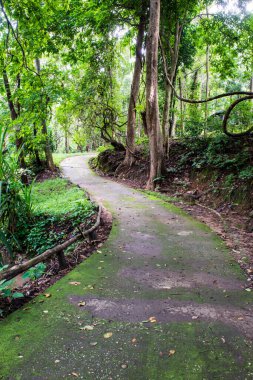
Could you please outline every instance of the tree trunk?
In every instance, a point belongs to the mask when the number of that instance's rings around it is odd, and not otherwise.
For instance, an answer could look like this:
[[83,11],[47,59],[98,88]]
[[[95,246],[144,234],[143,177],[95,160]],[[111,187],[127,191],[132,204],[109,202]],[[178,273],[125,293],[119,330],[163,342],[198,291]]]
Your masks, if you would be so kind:
[[[250,92],[252,92],[253,94],[253,77],[252,75],[250,82]],[[251,110],[253,107],[253,98],[251,102],[252,103]]]
[[134,71],[132,82],[130,98],[128,112],[127,135],[127,139],[126,154],[124,162],[124,165],[128,166],[132,166],[134,160],[135,140],[136,118],[136,104],[138,99],[140,87],[140,82],[142,70],[143,62],[142,50],[145,30],[145,24],[146,20],[145,13],[146,7],[142,6],[142,13],[140,17],[140,21],[138,27],[138,31],[136,43],[136,55]]
[[162,165],[162,143],[159,114],[158,95],[158,47],[159,37],[160,15],[160,0],[150,0],[150,19],[148,36],[147,40],[146,57],[146,101],[146,115],[147,129],[149,137],[150,155],[150,169],[149,178],[147,184],[147,189],[154,189],[156,184],[155,179],[161,177]]
[[163,148],[165,156],[167,155],[168,151],[168,134],[170,118],[170,107],[172,94],[172,90],[171,86],[167,83],[166,82],[165,95],[165,102],[163,112],[162,130],[163,142]]
[[[7,73],[5,69],[3,71],[3,78],[6,94],[7,99],[10,112],[10,114],[12,121],[18,120],[17,119],[20,113],[20,105],[18,101],[17,111],[15,108],[14,101],[13,103],[10,85]],[[18,126],[15,126],[16,130],[16,134],[15,143],[17,150],[18,151],[20,151],[19,158],[19,163],[21,168],[26,168],[26,165],[24,155],[22,151],[21,150],[23,145],[23,141],[22,137],[19,137],[18,135],[20,131]],[[20,77],[18,74],[17,79],[17,86],[20,87]]]
[[[209,61],[210,53],[210,47],[211,46],[207,45],[206,50],[206,81],[205,92],[206,100],[209,96],[209,85],[210,77],[209,79],[210,65]],[[204,136],[206,136],[207,129],[208,123],[208,114],[209,116],[208,108],[208,104],[206,101],[205,106],[205,121]]]
[[69,142],[68,133],[69,132],[65,131],[65,153],[68,154],[69,152]]
[[[183,138],[184,134],[184,104],[180,99],[180,134]],[[183,81],[181,77],[179,77],[179,84],[180,96],[182,99],[183,95]]]
[[[42,121],[42,133],[44,134],[45,138],[45,143],[44,150],[46,158],[46,164],[48,169],[52,171],[55,170],[55,166],[53,161],[52,150],[50,145],[50,141],[48,135],[46,120],[46,118],[45,117]],[[40,63],[40,59],[38,58],[35,59],[35,64],[38,75],[40,75],[41,68]],[[47,108],[47,104],[46,106],[45,109]],[[43,101],[40,102],[43,103]],[[47,99],[46,102],[47,103]]]
[[[164,154],[166,157],[168,153],[169,137],[169,130],[171,130],[171,109],[172,111],[171,105],[173,102],[173,89],[166,80],[165,91],[165,102],[163,112],[162,130],[163,140],[163,146]],[[177,21],[174,38],[174,44],[173,48],[168,40],[168,42],[170,53],[170,58],[171,62],[169,70],[167,70],[171,83],[175,83],[178,63],[179,50],[182,32],[182,25]]]

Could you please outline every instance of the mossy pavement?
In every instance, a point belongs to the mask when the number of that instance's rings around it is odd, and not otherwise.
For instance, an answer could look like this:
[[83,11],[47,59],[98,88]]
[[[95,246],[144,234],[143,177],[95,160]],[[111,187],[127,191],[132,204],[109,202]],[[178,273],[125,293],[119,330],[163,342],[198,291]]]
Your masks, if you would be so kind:
[[67,158],[62,164],[64,173],[72,182],[86,189],[113,214],[114,220],[112,232],[106,244],[91,257],[46,291],[52,295],[48,298],[42,295],[0,323],[0,379],[8,380],[67,379],[76,378],[88,380],[174,380],[253,379],[253,341],[252,294],[244,289],[245,277],[220,239],[207,227],[188,216],[180,210],[151,195],[147,195],[96,175],[88,167],[88,156]]

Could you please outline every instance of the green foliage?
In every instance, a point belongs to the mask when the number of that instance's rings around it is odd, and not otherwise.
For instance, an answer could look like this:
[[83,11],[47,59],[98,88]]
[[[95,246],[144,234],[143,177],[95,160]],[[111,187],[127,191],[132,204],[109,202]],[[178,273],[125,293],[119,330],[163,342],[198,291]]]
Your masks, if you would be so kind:
[[217,137],[205,139],[204,138],[194,139],[188,139],[182,143],[184,147],[184,153],[180,156],[178,167],[182,168],[186,165],[191,165],[194,169],[201,170],[205,169],[212,170],[217,170],[222,173],[226,174],[226,183],[229,187],[237,179],[244,181],[252,180],[253,176],[253,171],[251,163],[251,152],[248,144],[222,136],[217,136]]
[[[32,185],[27,185],[23,183],[23,178],[29,174],[19,167],[19,159],[21,151],[17,152],[13,151],[11,146],[6,145],[7,128],[3,128],[0,126],[0,202],[0,240],[5,246],[11,258],[13,258],[13,251],[12,246],[17,244],[15,237],[17,229],[17,226],[21,221],[24,222],[31,218],[32,212],[32,202],[31,197]],[[2,261],[0,257],[0,262]]]
[[23,280],[24,279],[28,279],[35,280],[39,278],[44,274],[46,269],[46,265],[43,263],[38,263],[37,265],[31,268],[22,275]]
[[28,253],[32,256],[40,254],[58,244],[66,239],[68,233],[72,233],[74,229],[94,214],[95,208],[93,204],[89,201],[82,190],[72,185],[68,181],[58,178],[34,184],[33,198],[36,205],[33,222],[23,226],[19,233],[19,239],[23,241]]
[[[15,299],[18,298],[22,298],[24,297],[23,293],[13,291],[11,288],[12,284],[13,284],[13,280],[1,280],[0,283],[0,297],[5,298]],[[5,266],[0,266],[0,272],[6,270],[8,267],[8,265],[3,265]],[[1,309],[0,311],[0,316],[1,314]]]
[[101,153],[108,150],[113,150],[112,146],[108,145],[102,145],[100,146],[95,150],[99,153]]
[[253,180],[253,167],[251,166],[246,167],[245,169],[241,170],[239,174],[239,178],[243,180]]

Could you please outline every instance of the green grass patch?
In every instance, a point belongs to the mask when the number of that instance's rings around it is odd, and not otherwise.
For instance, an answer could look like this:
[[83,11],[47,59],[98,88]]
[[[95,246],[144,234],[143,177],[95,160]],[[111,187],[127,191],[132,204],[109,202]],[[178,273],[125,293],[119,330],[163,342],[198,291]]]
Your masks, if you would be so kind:
[[50,213],[52,215],[62,215],[72,211],[81,205],[85,208],[89,208],[91,204],[83,190],[71,184],[66,180],[59,178],[48,180],[43,182],[35,184],[33,190],[32,197],[33,195],[33,202],[36,214],[46,213]]
[[69,154],[65,153],[53,153],[53,157],[54,163],[58,168],[60,164],[65,158],[66,158],[70,157],[83,155],[85,153],[67,153]]
[[76,232],[79,225],[84,223],[87,228],[90,226],[92,214],[94,215],[96,207],[88,198],[85,192],[76,186],[71,184],[65,179],[57,178],[34,184],[32,192],[33,214],[30,219],[22,219],[19,223],[16,239],[22,249],[30,256],[34,256],[42,253],[46,250],[65,241],[71,235]]

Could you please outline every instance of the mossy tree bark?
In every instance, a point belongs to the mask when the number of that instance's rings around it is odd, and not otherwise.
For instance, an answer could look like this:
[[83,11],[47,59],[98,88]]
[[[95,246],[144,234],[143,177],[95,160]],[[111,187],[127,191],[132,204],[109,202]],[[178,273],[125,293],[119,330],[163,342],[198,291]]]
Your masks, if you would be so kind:
[[147,41],[146,58],[146,120],[149,139],[150,155],[150,169],[149,178],[147,184],[147,189],[155,189],[155,179],[161,177],[163,153],[161,129],[160,127],[158,96],[158,52],[159,38],[160,16],[160,0],[150,0],[150,21]]
[[[12,93],[8,76],[6,69],[4,67],[3,72],[3,79],[6,95],[9,108],[10,112],[11,119],[14,123],[17,120],[20,115],[20,104],[18,101],[16,105],[15,105],[12,99]],[[16,134],[15,143],[16,147],[19,152],[20,152],[19,157],[19,163],[21,168],[26,168],[26,165],[23,151],[21,150],[23,145],[23,138],[19,135],[20,131],[19,127],[17,124],[15,127],[15,136]],[[18,75],[17,78],[17,87],[20,88],[21,81],[20,79],[20,75]]]
[[126,154],[125,159],[123,164],[127,166],[132,166],[135,159],[134,155],[135,147],[135,141],[136,119],[136,106],[139,94],[141,76],[143,64],[143,54],[142,52],[146,20],[146,8],[144,0],[142,3],[142,8],[138,27],[138,31],[136,43],[136,54],[134,72],[132,82],[130,98],[128,110],[127,135],[127,139]]
[[[45,137],[45,143],[44,150],[46,158],[46,164],[48,169],[53,171],[55,168],[55,164],[54,166],[52,151],[48,134],[46,119],[46,117],[44,117],[42,121],[42,132]],[[35,62],[36,68],[38,75],[40,75],[41,69],[40,63],[40,59],[38,58],[36,58]],[[46,111],[48,101],[46,98],[46,104],[45,109]]]

